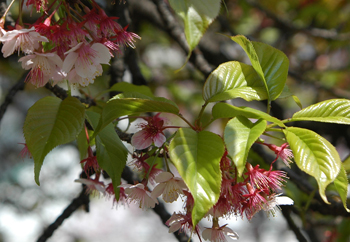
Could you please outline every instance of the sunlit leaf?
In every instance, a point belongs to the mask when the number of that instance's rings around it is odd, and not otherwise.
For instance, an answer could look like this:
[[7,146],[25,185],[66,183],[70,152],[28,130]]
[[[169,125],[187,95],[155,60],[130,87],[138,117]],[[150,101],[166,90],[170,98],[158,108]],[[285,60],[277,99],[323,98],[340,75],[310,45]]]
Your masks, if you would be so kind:
[[203,99],[207,102],[213,102],[227,100],[235,98],[242,98],[248,101],[257,100],[262,100],[267,99],[267,95],[266,90],[262,81],[259,77],[254,69],[249,65],[244,64],[236,61],[231,61],[222,64],[210,74],[205,83],[203,89]]
[[334,183],[335,187],[339,194],[342,201],[344,208],[348,211],[346,212],[350,212],[350,211],[347,207],[347,199],[348,187],[349,183],[348,182],[347,175],[343,166],[342,165],[339,174],[335,180],[334,179]]
[[169,100],[165,98],[159,97],[150,97],[143,95],[139,93],[127,93],[125,94],[120,94],[114,97],[103,107],[102,114],[101,118],[98,125],[95,130],[95,134],[96,134],[114,120],[122,116],[129,115],[137,113],[154,112],[163,112],[177,114],[180,112],[176,104]]
[[190,53],[199,42],[209,25],[212,23],[219,13],[220,7],[220,0],[168,0],[171,6],[177,14],[181,17],[184,22],[185,34],[187,42],[190,48]]
[[192,212],[192,221],[195,226],[200,220],[218,200],[220,194],[221,180],[220,161],[224,152],[224,145],[222,139],[216,134],[206,131],[197,132],[188,128],[180,128],[170,144],[169,151],[171,160],[190,190],[195,202]]
[[270,122],[275,123],[281,127],[285,127],[285,125],[278,119],[264,112],[248,107],[238,107],[225,103],[219,103],[215,104],[212,110],[212,114],[214,119],[223,118],[230,118],[238,116],[243,116],[247,118],[259,119],[263,119]]
[[303,109],[295,113],[290,121],[313,121],[333,123],[344,124],[350,124],[350,100],[342,99],[330,99],[332,100],[327,100],[310,106]]
[[315,178],[319,186],[319,192],[323,200],[327,203],[329,203],[325,194],[325,190],[328,184],[334,181],[338,175],[342,164],[338,153],[333,145],[324,138],[316,133],[307,129],[292,127],[290,127],[284,130],[285,135],[290,147],[293,152],[295,161],[298,167],[303,171]]
[[[121,175],[126,164],[127,157],[128,151],[120,139],[115,130],[112,124],[109,124],[99,132],[95,138],[96,146],[96,155],[99,166],[105,171],[106,171],[112,180],[114,190],[116,199],[119,200],[119,189],[118,187],[121,183]],[[97,126],[100,115],[97,113],[87,111],[88,120],[94,129]]]
[[278,98],[285,86],[286,80],[288,73],[289,61],[285,54],[269,45],[260,42],[250,41],[244,36],[240,35],[231,37],[231,39],[240,45],[244,50],[248,56],[251,62],[253,67],[262,80],[264,81],[267,92],[268,100],[274,100]]
[[226,126],[224,132],[224,139],[228,153],[232,159],[237,168],[239,177],[242,176],[243,170],[244,170],[250,148],[265,130],[267,124],[265,120],[260,120],[255,123],[253,123],[245,117],[241,116],[237,116],[229,121]]
[[77,136],[83,127],[85,112],[85,108],[78,99],[72,97],[68,97],[62,101],[62,100],[56,97],[49,96],[41,99],[34,104],[28,111],[27,117],[26,117],[23,129],[24,135],[28,148],[32,155],[34,160],[34,166],[35,180],[38,185],[40,185],[39,179],[39,175],[45,156],[54,148],[59,145],[65,144],[75,140]]

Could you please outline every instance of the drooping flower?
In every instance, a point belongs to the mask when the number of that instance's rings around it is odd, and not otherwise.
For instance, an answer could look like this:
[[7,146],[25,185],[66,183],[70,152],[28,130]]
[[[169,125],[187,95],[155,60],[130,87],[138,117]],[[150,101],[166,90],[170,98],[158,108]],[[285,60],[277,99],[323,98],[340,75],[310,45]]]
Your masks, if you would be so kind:
[[212,242],[224,242],[233,240],[237,240],[239,239],[239,235],[231,229],[225,226],[228,226],[226,225],[220,227],[206,228],[202,233],[202,235],[203,239],[208,240]]
[[276,156],[277,155],[275,160],[272,163],[274,162],[280,157],[285,164],[289,167],[290,167],[290,163],[292,163],[292,160],[291,160],[294,156],[291,149],[288,149],[288,143],[285,143],[280,146],[277,146],[273,144],[263,144],[267,146],[271,149],[271,150],[275,152]]
[[19,154],[23,160],[26,156],[27,157],[32,158],[32,155],[29,150],[27,144],[23,143],[18,143],[23,145],[24,145],[24,146],[20,153]]
[[45,85],[50,79],[56,82],[54,83],[64,80],[65,76],[61,69],[63,63],[60,57],[55,53],[40,53],[34,52],[33,54],[25,56],[19,59],[19,62],[22,62],[22,68],[27,69],[25,70],[31,69],[31,70],[26,78],[26,82],[29,82],[37,87],[41,87]]
[[282,194],[272,194],[267,197],[267,202],[263,204],[263,210],[272,215],[273,216],[275,216],[275,213],[277,209],[280,209],[279,205],[293,205],[294,203],[294,202],[291,198],[284,196],[279,196]]
[[246,216],[249,221],[258,211],[262,209],[263,205],[266,201],[265,197],[261,194],[259,193],[263,193],[263,190],[253,188],[250,183],[246,183],[248,194],[244,194],[243,196],[246,200],[242,203],[242,209],[241,214],[245,213]]
[[145,190],[145,188],[143,184],[139,183],[135,185],[125,184],[118,186],[124,188],[125,193],[127,196],[127,200],[129,203],[132,202],[138,203],[141,209],[154,208],[156,203],[158,205],[158,201],[152,197],[150,192]]
[[100,169],[100,167],[97,161],[97,157],[94,155],[92,150],[90,146],[88,148],[88,156],[87,158],[82,160],[80,163],[85,163],[84,166],[84,170],[85,174],[89,177],[89,173],[92,171],[94,171],[96,174]]
[[104,196],[106,191],[104,183],[99,181],[95,179],[93,179],[87,178],[89,179],[79,178],[81,179],[76,179],[75,182],[81,183],[87,186],[87,193],[92,194],[98,193],[99,196],[100,192]]
[[248,179],[251,183],[252,184],[258,188],[267,188],[269,183],[269,179],[265,174],[266,170],[259,168],[259,165],[257,165],[253,168],[251,164],[250,163],[246,163],[246,167],[248,171],[244,174],[248,176],[249,177],[245,180],[247,181]]
[[182,190],[187,189],[187,187],[183,180],[181,178],[175,177],[172,173],[168,172],[162,172],[156,176],[155,181],[159,183],[153,190],[151,194],[153,198],[157,199],[161,194],[164,201],[167,202],[171,203],[177,200],[180,194],[184,194]]
[[183,232],[188,233],[192,231],[193,226],[191,216],[191,214],[182,214],[180,213],[178,214],[174,212],[172,216],[167,220],[165,224],[168,226],[169,226],[169,233],[173,233],[177,231],[177,230],[181,230],[178,232]]
[[273,171],[270,169],[269,171],[265,171],[264,173],[268,179],[268,186],[272,191],[276,192],[282,189],[281,187],[283,186],[283,182],[285,182],[285,179],[288,178],[285,172],[277,170],[278,171]]
[[131,143],[136,149],[140,150],[144,149],[148,147],[149,147],[153,142],[156,147],[161,147],[167,139],[163,133],[164,127],[164,118],[159,117],[160,113],[159,113],[152,117],[143,118],[148,122],[146,123],[142,123],[139,125],[141,129],[141,130],[137,132],[132,136]]
[[26,6],[29,7],[31,5],[35,7],[37,12],[39,12],[41,9],[46,10],[46,6],[48,2],[47,0],[27,0],[26,2]]
[[115,206],[118,207],[118,205],[126,205],[127,203],[127,196],[123,187],[119,187],[119,200],[117,201],[115,197],[115,195],[114,188],[112,183],[109,183],[106,188],[106,197],[109,198],[113,198],[113,205],[117,205]]
[[17,25],[16,27],[17,29],[5,32],[3,36],[1,38],[0,36],[0,41],[3,42],[2,52],[4,56],[4,57],[8,57],[16,51],[20,51],[21,50],[26,54],[30,54],[34,52],[34,50],[38,49],[40,45],[39,43],[42,42],[48,42],[48,39],[45,37],[36,32],[34,26],[30,29],[23,29],[21,26]]
[[85,42],[81,42],[71,49],[65,53],[66,57],[63,63],[62,70],[66,73],[68,73],[68,80],[72,83],[77,83],[83,86],[87,86],[89,83],[93,83],[94,79],[102,74],[102,68],[101,64],[109,64],[111,56],[107,47],[99,43],[95,43],[91,45]]

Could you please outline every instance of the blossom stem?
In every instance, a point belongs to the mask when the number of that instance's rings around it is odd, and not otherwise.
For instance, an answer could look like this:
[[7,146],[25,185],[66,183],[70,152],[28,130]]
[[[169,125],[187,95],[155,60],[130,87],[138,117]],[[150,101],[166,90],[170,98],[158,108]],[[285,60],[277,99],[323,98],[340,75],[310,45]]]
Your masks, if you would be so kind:
[[177,116],[187,123],[193,130],[197,130],[196,129],[188,120],[184,118],[182,114],[178,113],[180,114],[177,114]]
[[208,104],[206,101],[205,104],[203,104],[197,119],[196,118],[195,125],[198,127],[202,126],[201,125],[201,119],[203,115],[205,109]]
[[5,20],[6,16],[14,2],[16,1],[14,0],[12,0],[10,4],[7,8],[5,12],[1,18],[0,21],[0,26],[2,26],[5,22]]
[[264,131],[263,135],[276,139],[283,141],[284,141],[284,139],[279,137],[277,137],[273,135],[269,134],[265,132]]
[[283,132],[283,130],[279,128],[267,128],[266,131],[272,131],[279,132]]

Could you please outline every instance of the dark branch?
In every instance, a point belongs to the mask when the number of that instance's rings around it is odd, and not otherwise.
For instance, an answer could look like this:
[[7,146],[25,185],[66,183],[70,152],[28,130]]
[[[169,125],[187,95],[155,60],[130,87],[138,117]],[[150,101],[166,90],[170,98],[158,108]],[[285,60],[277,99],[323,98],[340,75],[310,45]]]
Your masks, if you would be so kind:
[[39,238],[36,242],[43,242],[47,241],[47,239],[51,237],[55,230],[63,223],[65,219],[69,218],[77,209],[83,205],[85,206],[85,211],[89,213],[89,196],[86,192],[86,190],[85,186],[84,186],[79,196],[72,201],[63,212],[56,220],[56,221],[46,228],[44,232]]
[[284,31],[289,30],[295,32],[302,32],[311,36],[325,39],[330,40],[346,41],[350,40],[350,33],[339,33],[335,30],[334,29],[330,30],[311,27],[306,28],[302,28],[295,25],[291,22],[285,19],[283,19],[278,16],[271,11],[263,7],[258,1],[252,0],[246,0],[247,3],[265,13],[268,17],[272,19],[277,23],[277,27],[281,28]]
[[308,241],[302,233],[300,229],[294,222],[291,216],[291,210],[289,206],[281,206],[282,210],[282,213],[286,220],[291,230],[293,231],[297,238],[299,242],[308,242]]
[[0,123],[9,105],[12,103],[13,99],[17,92],[23,90],[25,85],[24,81],[27,74],[26,72],[15,85],[11,88],[6,96],[3,104],[1,104],[0,109]]

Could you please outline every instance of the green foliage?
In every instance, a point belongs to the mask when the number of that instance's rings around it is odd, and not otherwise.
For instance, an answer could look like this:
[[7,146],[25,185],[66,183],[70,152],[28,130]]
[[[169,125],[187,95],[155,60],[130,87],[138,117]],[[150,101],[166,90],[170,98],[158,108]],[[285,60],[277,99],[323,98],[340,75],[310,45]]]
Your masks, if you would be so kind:
[[301,170],[314,177],[319,185],[319,192],[323,200],[327,203],[329,203],[325,194],[325,190],[328,184],[334,181],[337,177],[341,168],[341,161],[339,155],[333,145],[329,143],[326,139],[314,132],[306,129],[291,127],[284,130],[287,140],[294,155],[295,162]]
[[235,61],[230,61],[222,64],[210,74],[205,83],[203,89],[203,99],[207,102],[214,102],[232,99],[235,98],[242,98],[247,101],[258,100],[263,100],[268,98],[267,93],[264,84],[252,67],[248,65]]
[[191,52],[197,45],[210,24],[212,23],[219,13],[220,7],[220,0],[169,0],[170,5],[181,18],[184,22],[184,28],[187,42],[189,46]]
[[281,127],[285,127],[285,125],[278,119],[266,113],[259,110],[248,107],[236,107],[232,105],[230,105],[226,103],[216,103],[212,110],[212,114],[214,119],[223,118],[230,118],[238,116],[243,116],[247,118],[259,119],[263,119],[270,122],[274,123],[280,126]]
[[[101,130],[95,138],[96,146],[96,154],[98,163],[101,168],[106,171],[112,180],[115,196],[118,202],[119,196],[119,189],[118,187],[121,183],[121,175],[126,164],[127,157],[128,151],[124,145],[115,131],[113,125],[109,124]],[[100,114],[88,111],[86,113],[88,117],[89,122],[94,128],[97,126]]]
[[350,124],[350,100],[342,99],[330,99],[332,100],[327,100],[310,106],[301,110],[293,115],[292,119],[289,121],[314,121],[331,123],[346,124]]
[[338,192],[343,203],[344,208],[348,211],[346,212],[350,212],[350,211],[347,207],[347,200],[348,184],[349,186],[347,175],[345,170],[343,166],[342,165],[339,174],[335,180],[334,179],[334,184],[336,189]]
[[85,108],[78,99],[72,97],[68,97],[62,101],[62,100],[56,97],[49,97],[51,96],[40,99],[29,110],[24,124],[23,131],[27,146],[33,157],[35,166],[34,165],[35,180],[38,185],[40,185],[39,179],[39,175],[45,156],[54,148],[59,145],[65,144],[75,140],[77,136],[83,127],[85,112]]
[[206,131],[197,132],[188,128],[180,128],[173,139],[170,144],[169,151],[172,161],[191,192],[195,202],[192,212],[192,220],[194,227],[200,220],[218,200],[220,193],[221,181],[220,160],[224,153],[224,145],[222,139],[216,134]]
[[125,82],[121,82],[114,84],[109,90],[109,92],[114,91],[122,92],[125,93],[136,92],[150,97],[154,97],[154,96],[151,90],[148,86],[140,85],[142,86],[135,85]]
[[231,39],[240,45],[244,50],[248,56],[251,62],[253,67],[261,79],[264,83],[269,101],[277,99],[281,93],[284,88],[286,80],[288,73],[289,61],[284,53],[266,44],[259,42],[250,41],[245,37],[241,35],[231,37]]
[[176,104],[169,100],[164,98],[158,97],[150,97],[136,93],[127,93],[125,94],[120,94],[111,99],[103,108],[101,118],[98,125],[95,130],[95,134],[96,134],[114,120],[120,117],[137,113],[154,112],[165,112],[169,113],[178,114],[179,110]]
[[227,124],[224,131],[224,139],[229,156],[231,157],[237,169],[239,178],[242,174],[246,163],[250,148],[254,143],[266,129],[266,120],[258,120],[255,124],[245,117],[241,116],[237,116],[230,120]]

